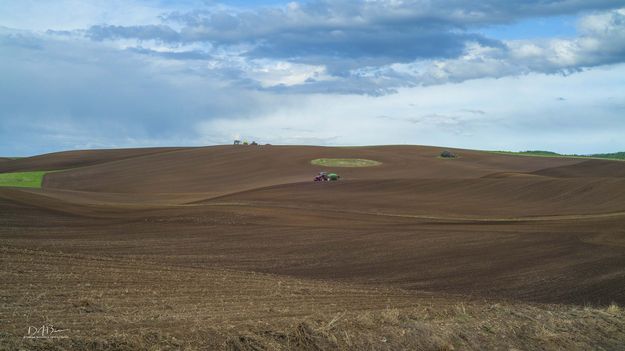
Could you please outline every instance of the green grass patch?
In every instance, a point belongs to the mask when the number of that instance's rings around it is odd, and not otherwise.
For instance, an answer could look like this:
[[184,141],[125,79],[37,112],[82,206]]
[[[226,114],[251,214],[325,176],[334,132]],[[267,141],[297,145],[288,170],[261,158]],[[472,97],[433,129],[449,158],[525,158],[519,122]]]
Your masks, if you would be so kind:
[[50,172],[46,171],[32,171],[28,172],[2,173],[0,173],[0,186],[11,187],[20,187],[41,188],[44,175]]
[[525,151],[517,152],[520,154],[538,156],[562,156],[564,155],[554,152],[550,151],[538,150],[529,150]]
[[311,161],[311,164],[316,165],[327,167],[368,167],[381,165],[382,163],[377,161],[365,159],[343,158],[319,158]]
[[589,154],[585,155],[575,154],[560,154],[555,152],[539,150],[530,150],[528,151],[521,151],[517,152],[507,151],[492,151],[490,152],[501,154],[517,155],[521,156],[542,157],[574,158],[595,159],[618,160],[625,160],[625,152],[621,152],[600,154]]
[[625,152],[615,152],[617,153],[612,153],[596,154],[590,155],[591,157],[598,158],[610,159],[625,160]]

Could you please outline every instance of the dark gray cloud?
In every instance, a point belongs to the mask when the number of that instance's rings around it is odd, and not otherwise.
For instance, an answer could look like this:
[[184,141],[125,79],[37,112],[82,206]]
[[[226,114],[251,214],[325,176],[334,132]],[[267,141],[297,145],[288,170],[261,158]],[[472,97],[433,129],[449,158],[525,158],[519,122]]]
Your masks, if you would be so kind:
[[296,19],[284,19],[284,14],[274,15],[279,18],[261,18],[262,14],[246,15],[213,14],[206,22],[195,27],[186,26],[178,32],[165,25],[135,26],[128,27],[99,25],[91,27],[86,33],[88,37],[97,40],[125,38],[123,39],[152,40],[174,44],[204,42],[216,47],[227,47],[237,45],[246,45],[250,47],[241,55],[252,58],[288,59],[295,62],[328,64],[337,73],[343,72],[345,68],[354,68],[354,64],[346,64],[344,59],[357,60],[370,64],[379,65],[396,62],[407,62],[421,58],[447,58],[456,57],[462,53],[466,42],[474,41],[486,46],[503,47],[499,41],[487,38],[481,35],[457,30],[456,25],[424,22],[416,23],[392,24],[388,23],[338,24],[321,23],[301,26],[286,23],[282,27],[276,21],[292,21]]
[[497,41],[488,39],[476,34],[462,33],[447,31],[439,31],[424,27],[416,27],[390,30],[386,28],[362,28],[337,31],[337,30],[318,29],[314,31],[287,32],[277,33],[257,44],[255,48],[247,53],[248,57],[290,59],[298,62],[313,63],[331,63],[336,59],[367,59],[379,65],[397,62],[409,62],[416,59],[431,58],[445,58],[458,57],[464,50],[465,42],[470,41],[475,41],[487,46],[503,46]]
[[[376,95],[394,92],[395,88],[487,77],[498,77],[536,72],[570,74],[587,67],[625,61],[625,45],[622,41],[623,13],[616,11],[606,12],[612,19],[603,18],[604,28],[595,28],[591,25],[582,25],[580,38],[567,42],[539,42],[535,43],[507,42],[491,39],[475,33],[474,29],[493,24],[509,23],[531,17],[573,14],[585,11],[609,10],[623,5],[622,1],[606,0],[589,1],[575,0],[536,0],[514,1],[490,0],[471,2],[458,0],[366,1],[341,1],[318,0],[300,3],[291,3],[283,7],[267,7],[244,10],[213,8],[163,14],[161,25],[127,26],[96,25],[86,30],[85,35],[95,40],[134,39],[140,41],[154,41],[174,47],[197,44],[207,45],[211,50],[177,51],[170,53],[143,48],[132,49],[137,52],[180,60],[221,60],[219,71],[211,73],[231,76],[241,86],[260,88],[261,84],[246,76],[246,60],[281,60],[294,63],[324,67],[326,74],[339,79],[339,83],[311,78],[296,85],[276,84],[268,89],[273,91],[362,93]],[[419,70],[409,73],[395,69],[392,65],[417,62],[425,62]],[[557,56],[562,50],[575,52],[575,60]],[[593,40],[601,40],[601,50],[593,50]],[[474,54],[468,51],[478,46],[480,53]],[[426,63],[434,61],[434,65],[428,67]]]
[[[588,2],[575,0],[495,1],[470,2],[454,0],[432,2],[421,0],[399,2],[391,1],[331,1],[319,0],[289,5],[283,8],[264,8],[240,11],[230,10],[197,10],[182,13],[178,12],[162,15],[164,25],[128,26],[116,26],[96,25],[87,30],[87,35],[96,40],[126,38],[145,40],[155,40],[172,43],[207,42],[217,46],[248,44],[252,48],[244,54],[249,57],[290,59],[310,63],[326,63],[339,74],[345,71],[340,68],[354,68],[340,61],[344,58],[377,61],[377,65],[393,62],[405,62],[420,58],[454,58],[462,53],[466,42],[476,41],[485,46],[502,46],[499,42],[485,38],[477,34],[468,33],[467,29],[492,24],[509,22],[532,16],[546,16],[576,13],[580,11],[605,9],[622,5],[622,1],[604,0]],[[177,32],[165,23],[182,27]]]
[[528,17],[574,14],[582,11],[611,9],[623,6],[622,1],[610,0],[587,1],[581,0],[486,0],[478,2],[470,2],[462,0],[447,0],[431,1],[427,0],[389,1],[318,0],[291,4],[284,8],[263,8],[249,11],[205,10],[196,10],[182,13],[178,12],[163,15],[162,19],[167,22],[175,22],[187,26],[186,34],[199,38],[238,41],[264,37],[272,33],[285,30],[306,29],[340,30],[368,26],[385,26],[389,28],[405,29],[414,26],[447,28],[451,27],[463,28],[510,22]]

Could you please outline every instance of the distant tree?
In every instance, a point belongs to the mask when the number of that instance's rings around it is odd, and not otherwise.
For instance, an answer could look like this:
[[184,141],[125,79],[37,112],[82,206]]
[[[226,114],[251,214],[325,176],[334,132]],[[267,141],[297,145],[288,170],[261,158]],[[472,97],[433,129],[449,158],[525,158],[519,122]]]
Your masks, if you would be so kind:
[[455,154],[449,151],[445,150],[440,155],[440,157],[447,158],[455,158],[456,156]]

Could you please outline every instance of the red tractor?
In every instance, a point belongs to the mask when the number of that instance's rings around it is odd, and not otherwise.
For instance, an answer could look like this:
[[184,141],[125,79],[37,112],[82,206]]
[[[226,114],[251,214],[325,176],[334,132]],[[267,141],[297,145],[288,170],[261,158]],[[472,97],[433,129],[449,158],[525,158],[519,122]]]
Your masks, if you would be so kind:
[[336,181],[341,177],[334,173],[320,172],[319,173],[314,179],[315,182],[320,181]]
[[327,181],[329,180],[328,176],[326,172],[319,172],[319,173],[314,179],[315,182],[320,181]]

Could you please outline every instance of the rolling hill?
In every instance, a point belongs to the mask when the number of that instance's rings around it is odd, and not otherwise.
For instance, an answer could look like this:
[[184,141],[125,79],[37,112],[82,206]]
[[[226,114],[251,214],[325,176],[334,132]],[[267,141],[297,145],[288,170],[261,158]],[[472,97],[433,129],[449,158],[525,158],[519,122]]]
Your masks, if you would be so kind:
[[[96,337],[93,330],[105,330],[101,345],[123,342],[130,348],[176,348],[172,335],[184,346],[238,349],[288,349],[295,344],[312,349],[393,349],[574,348],[603,347],[610,350],[625,341],[625,335],[610,330],[609,325],[624,326],[625,277],[625,162],[603,160],[521,156],[448,148],[460,157],[451,160],[438,157],[443,148],[417,146],[338,147],[292,146],[216,146],[212,147],[71,151],[0,162],[0,172],[57,170],[46,174],[41,189],[0,187],[0,234],[4,281],[10,282],[2,312],[13,326],[39,323],[35,311],[75,332],[68,343],[86,343]],[[324,167],[311,164],[312,159],[373,159],[372,167]],[[340,173],[339,182],[312,182],[319,170]],[[118,329],[132,330],[137,336],[118,336]],[[586,339],[566,341],[574,333],[586,335]],[[203,326],[209,326],[204,337],[193,336]],[[5,333],[19,335],[18,327]],[[566,324],[577,317],[581,324]],[[526,334],[516,332],[527,324]]]

